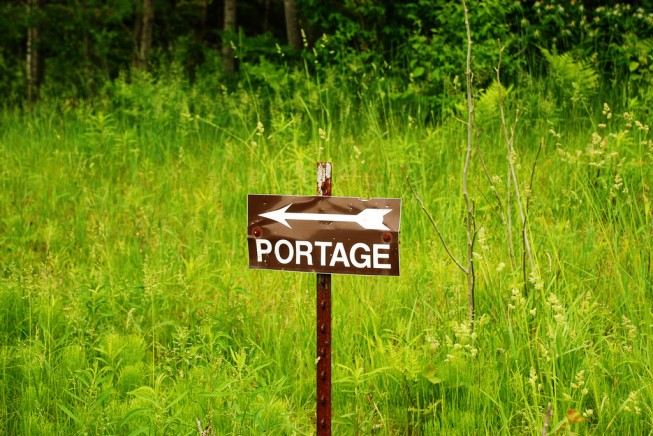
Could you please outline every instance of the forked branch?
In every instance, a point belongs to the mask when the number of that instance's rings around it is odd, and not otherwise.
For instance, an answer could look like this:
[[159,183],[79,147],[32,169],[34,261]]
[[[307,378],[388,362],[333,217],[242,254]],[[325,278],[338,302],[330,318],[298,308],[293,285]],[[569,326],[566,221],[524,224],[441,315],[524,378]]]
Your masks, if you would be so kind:
[[438,226],[412,185],[409,178],[406,173],[404,168],[402,167],[402,171],[410,189],[424,212],[427,216],[432,225],[446,252],[450,258],[456,265],[462,271],[467,275],[467,271],[465,268],[455,257],[450,250],[440,231]]
[[467,123],[467,143],[464,167],[462,177],[462,194],[464,199],[466,212],[466,267],[461,263],[452,253],[445,241],[434,219],[424,205],[411,183],[403,168],[403,172],[410,189],[429,219],[449,257],[467,277],[467,290],[470,327],[473,329],[475,313],[475,303],[474,299],[475,279],[473,250],[476,234],[473,204],[469,196],[468,187],[468,177],[473,148],[474,105],[472,95],[472,84],[473,80],[471,68],[471,58],[472,44],[466,0],[462,0],[467,38],[467,49],[466,72],[468,118]]

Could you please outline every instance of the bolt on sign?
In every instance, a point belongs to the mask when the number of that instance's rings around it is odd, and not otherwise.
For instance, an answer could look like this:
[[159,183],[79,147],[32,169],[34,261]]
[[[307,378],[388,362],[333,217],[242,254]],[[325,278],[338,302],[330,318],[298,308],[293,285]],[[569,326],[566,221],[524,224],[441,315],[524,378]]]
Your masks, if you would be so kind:
[[362,199],[353,197],[300,196],[279,195],[249,195],[248,196],[248,247],[250,268],[323,273],[399,276],[399,241],[401,198]]

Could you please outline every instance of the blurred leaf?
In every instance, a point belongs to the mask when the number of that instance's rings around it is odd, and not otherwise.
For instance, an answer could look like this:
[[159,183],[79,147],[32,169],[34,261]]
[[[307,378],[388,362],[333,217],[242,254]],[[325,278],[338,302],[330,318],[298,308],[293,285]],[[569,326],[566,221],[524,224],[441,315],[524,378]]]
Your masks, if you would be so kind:
[[425,367],[422,372],[422,376],[426,378],[427,380],[433,384],[438,384],[442,382],[441,378],[436,376],[436,369],[434,365],[430,363],[425,366]]
[[413,78],[418,78],[422,76],[425,72],[425,71],[424,67],[419,66],[413,70],[412,74]]

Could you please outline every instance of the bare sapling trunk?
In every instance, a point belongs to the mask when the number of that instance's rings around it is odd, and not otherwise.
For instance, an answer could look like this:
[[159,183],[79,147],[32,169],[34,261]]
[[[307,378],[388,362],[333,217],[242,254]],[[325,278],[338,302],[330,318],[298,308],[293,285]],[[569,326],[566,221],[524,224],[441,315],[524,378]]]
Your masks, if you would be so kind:
[[465,1],[466,0],[462,0],[464,12],[467,40],[466,78],[468,118],[467,123],[467,146],[462,179],[462,194],[464,198],[466,210],[467,264],[466,269],[467,285],[468,307],[470,324],[473,326],[475,314],[475,278],[473,253],[475,234],[475,220],[473,206],[468,193],[468,175],[473,146],[473,140],[474,106],[472,94],[472,86],[473,78],[471,68],[471,60],[472,44],[467,7]]
[[457,259],[450,250],[438,226],[413,187],[404,170],[404,175],[413,194],[430,221],[447,254],[457,267],[466,275],[469,319],[470,326],[473,330],[475,315],[475,278],[473,252],[476,232],[475,225],[474,207],[468,191],[468,177],[473,148],[474,105],[472,95],[471,49],[472,45],[466,2],[462,0],[467,34],[467,54],[466,71],[468,115],[467,128],[467,143],[464,167],[462,177],[462,192],[465,204],[466,216],[466,265]]
[[[527,221],[527,210],[523,203],[518,180],[515,172],[514,163],[516,156],[514,149],[514,144],[519,116],[518,109],[515,114],[515,121],[509,133],[505,118],[503,97],[500,76],[500,69],[503,50],[503,47],[499,46],[499,60],[497,70],[497,82],[500,113],[502,126],[507,148],[508,172],[508,189],[511,184],[514,186],[515,200],[522,227],[522,242],[523,246],[522,259],[525,287],[527,278],[526,267],[526,259],[531,271],[535,269],[535,265],[529,240]],[[507,216],[510,217],[510,201],[508,204]],[[509,226],[508,231],[510,235],[512,231],[510,227],[511,222],[509,218]],[[535,170],[535,165],[534,163],[533,174]]]
[[231,76],[235,74],[236,69],[235,65],[234,36],[236,29],[236,22],[237,18],[236,13],[236,0],[224,0],[224,20],[222,40],[222,54],[223,70],[227,76]]
[[297,18],[297,9],[295,0],[284,0],[284,6],[286,29],[288,44],[296,50],[301,50],[301,41],[298,23]]

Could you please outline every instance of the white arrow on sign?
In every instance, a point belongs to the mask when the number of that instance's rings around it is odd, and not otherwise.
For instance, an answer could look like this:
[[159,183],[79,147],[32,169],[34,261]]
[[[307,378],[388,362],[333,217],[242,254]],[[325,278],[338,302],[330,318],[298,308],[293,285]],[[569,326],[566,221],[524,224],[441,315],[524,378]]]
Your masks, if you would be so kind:
[[370,230],[391,230],[383,224],[383,217],[393,209],[366,209],[356,215],[336,214],[302,213],[285,212],[293,204],[290,204],[282,208],[274,211],[261,214],[259,216],[276,221],[292,229],[286,220],[322,221],[337,222],[355,222],[365,229]]

